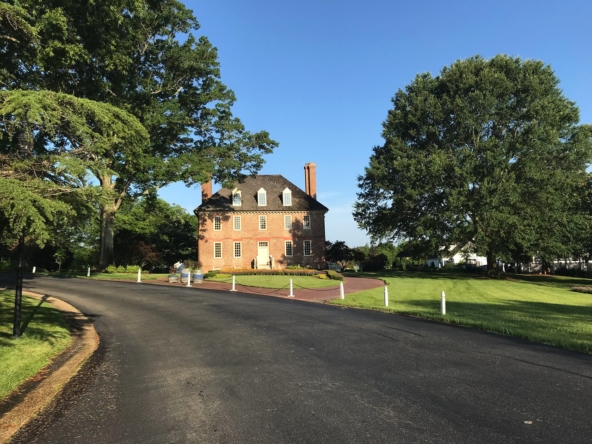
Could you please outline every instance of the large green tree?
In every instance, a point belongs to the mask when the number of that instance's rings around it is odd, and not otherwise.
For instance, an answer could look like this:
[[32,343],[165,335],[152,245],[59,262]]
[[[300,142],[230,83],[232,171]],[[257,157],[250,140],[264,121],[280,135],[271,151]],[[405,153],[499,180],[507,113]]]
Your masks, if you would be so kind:
[[432,248],[456,246],[460,248],[469,243],[475,245],[478,251],[487,255],[489,272],[495,275],[498,259],[510,259],[517,251],[549,257],[570,253],[578,248],[579,233],[588,223],[588,217],[582,209],[581,200],[592,149],[591,126],[579,125],[579,112],[575,104],[564,97],[552,69],[541,62],[500,55],[488,60],[478,57],[455,62],[435,77],[427,73],[419,75],[393,98],[394,106],[383,125],[384,145],[375,147],[364,175],[359,177],[359,192],[354,211],[355,220],[375,238],[399,238]]
[[[5,237],[17,237],[24,233],[33,237],[40,245],[47,240],[55,229],[69,218],[82,213],[89,200],[101,200],[101,196],[85,186],[85,175],[91,164],[89,156],[109,150],[120,144],[139,147],[147,145],[148,135],[136,118],[114,106],[49,91],[31,91],[13,90],[0,92],[0,241]],[[110,199],[109,194],[102,199]]]
[[0,43],[0,66],[10,66],[10,70],[0,72],[0,79],[6,89],[41,89],[62,92],[113,105],[134,115],[149,132],[150,142],[140,150],[136,146],[118,145],[99,154],[94,152],[89,158],[94,162],[89,168],[99,185],[111,195],[110,201],[101,203],[101,231],[100,266],[104,267],[113,261],[113,231],[115,215],[125,198],[135,198],[171,182],[182,181],[189,185],[213,179],[220,182],[227,182],[258,171],[263,163],[262,155],[271,152],[277,145],[266,132],[249,133],[231,111],[236,96],[222,83],[216,50],[205,37],[193,37],[199,26],[192,12],[177,0],[22,0],[4,2],[18,5],[27,12],[41,44],[24,47],[14,42],[19,39],[7,31],[8,38]]

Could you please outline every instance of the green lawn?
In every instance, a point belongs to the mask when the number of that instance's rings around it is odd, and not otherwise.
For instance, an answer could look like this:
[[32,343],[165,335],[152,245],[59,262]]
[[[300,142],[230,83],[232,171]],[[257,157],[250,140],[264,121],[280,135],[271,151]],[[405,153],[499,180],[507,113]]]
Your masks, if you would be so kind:
[[[504,280],[492,280],[468,274],[443,273],[384,272],[359,274],[354,276],[378,277],[384,279],[389,285],[389,307],[384,307],[384,287],[347,295],[344,301],[339,299],[333,300],[332,304],[385,310],[474,327],[489,331],[525,338],[535,341],[586,352],[592,353],[592,295],[572,292],[570,288],[576,285],[592,286],[592,280],[560,277],[508,275]],[[440,315],[440,291],[445,291],[447,303],[447,315]]]
[[[294,289],[301,288],[322,288],[339,286],[340,281],[327,279],[321,279],[309,276],[294,276],[282,275],[278,276],[270,275],[238,275],[236,278],[236,284],[245,286],[275,289],[279,289],[284,287],[288,288],[290,279],[292,279]],[[226,282],[232,282],[231,275],[226,274],[223,274],[207,279],[211,281]]]
[[49,363],[51,359],[70,345],[71,341],[71,336],[61,313],[46,302],[41,302],[33,298],[23,297],[22,310],[22,336],[18,339],[12,339],[12,330],[14,307],[14,291],[0,291],[0,399],[4,398],[24,381],[35,374]]

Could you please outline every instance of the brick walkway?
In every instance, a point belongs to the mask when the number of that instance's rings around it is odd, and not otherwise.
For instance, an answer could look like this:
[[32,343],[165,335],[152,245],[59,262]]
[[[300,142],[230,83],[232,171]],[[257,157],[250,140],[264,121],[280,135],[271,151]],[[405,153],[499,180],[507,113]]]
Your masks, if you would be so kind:
[[[339,297],[340,293],[339,288],[339,283],[334,287],[330,287],[310,289],[301,288],[294,286],[293,291],[294,295],[294,299],[315,302],[325,302]],[[381,280],[375,279],[346,277],[344,283],[344,293],[348,294],[384,286],[384,284]],[[239,292],[270,296],[285,298],[289,295],[289,288],[279,289],[275,289],[252,287],[248,287],[237,284],[235,289]],[[193,283],[191,288],[225,291],[230,291],[232,286],[231,283],[221,282],[205,281],[200,284]],[[148,280],[141,282],[146,284],[181,287],[187,285],[179,283],[174,284],[168,283],[165,278],[154,281]]]

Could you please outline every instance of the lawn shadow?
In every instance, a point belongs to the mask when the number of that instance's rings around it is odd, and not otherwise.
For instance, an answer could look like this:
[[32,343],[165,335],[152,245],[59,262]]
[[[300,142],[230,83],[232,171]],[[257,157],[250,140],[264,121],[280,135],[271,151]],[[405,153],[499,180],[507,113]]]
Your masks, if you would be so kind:
[[506,280],[523,282],[541,286],[565,288],[570,288],[574,286],[592,286],[592,279],[572,277],[566,277],[555,275],[538,275],[516,274],[507,274],[503,276]]
[[24,334],[28,326],[35,315],[43,303],[47,300],[49,296],[45,295],[44,295],[39,302],[33,309],[29,315],[21,325],[20,332],[21,330],[21,335]]
[[12,329],[14,313],[14,306],[11,302],[0,305],[0,320],[3,324],[11,326],[9,332],[5,331],[0,331],[0,346],[4,346],[11,347],[16,345],[16,341],[22,338],[52,343],[64,339],[65,335],[63,331],[52,331],[52,327],[56,327],[60,326],[67,327],[66,319],[63,317],[61,312],[48,305],[43,305],[47,298],[45,295],[42,300],[35,304],[24,298],[21,311],[21,319],[25,319],[21,324],[21,337],[16,339],[12,337]]
[[377,272],[344,272],[343,275],[347,277],[353,277],[386,279],[393,278],[393,279],[400,278],[422,279],[443,280],[441,279],[452,280],[469,280],[483,277],[483,275],[479,273],[473,273],[453,270],[453,271],[444,270],[438,271],[412,271],[384,270]]
[[[575,325],[592,325],[592,295],[589,305],[573,305],[533,301],[511,300],[506,301],[502,304],[494,304],[467,302],[461,302],[448,298],[446,302],[447,314],[444,316],[452,322],[497,332],[526,338],[555,345],[564,346],[569,343],[576,344],[569,347],[582,351],[592,352],[592,328],[584,329],[580,327],[569,328]],[[418,308],[417,312],[419,316],[426,315],[440,317],[440,300],[411,300],[404,303]],[[545,341],[541,338],[550,338]]]

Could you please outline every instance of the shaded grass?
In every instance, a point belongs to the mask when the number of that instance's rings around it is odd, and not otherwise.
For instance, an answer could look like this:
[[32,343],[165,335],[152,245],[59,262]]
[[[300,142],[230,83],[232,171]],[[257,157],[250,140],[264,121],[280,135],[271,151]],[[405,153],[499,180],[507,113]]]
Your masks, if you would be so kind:
[[41,369],[50,363],[51,359],[69,346],[71,342],[71,337],[67,326],[61,312],[52,307],[48,303],[24,296],[22,304],[22,316],[21,337],[17,339],[12,339],[12,332],[14,309],[14,291],[0,291],[0,399],[4,398],[19,386],[22,382],[38,373]]
[[[106,280],[130,280],[137,281],[137,272],[135,273],[95,273],[88,277],[87,278],[86,274],[76,277],[82,277],[87,279]],[[141,273],[141,279],[142,281],[163,279],[167,277],[169,273],[159,274],[155,274]]]
[[[60,273],[54,272],[38,272],[37,274],[45,276],[78,278],[102,280],[137,280],[137,272],[133,273],[99,273],[93,272],[88,278],[86,272],[64,272]],[[166,278],[168,273],[155,274],[143,273],[141,275],[142,281],[147,280],[156,280]]]
[[[572,285],[592,285],[592,280],[551,276],[536,276],[510,275],[504,280],[485,279],[471,274],[453,273],[410,273],[390,272],[372,273],[371,277],[381,277],[389,286],[389,307],[384,307],[384,289],[380,288],[347,295],[345,300],[332,300],[333,304],[376,309],[401,313],[468,326],[580,351],[592,353],[592,295],[570,292]],[[447,315],[440,315],[440,291],[445,291],[447,303]]]
[[[267,275],[238,275],[236,278],[236,284],[251,287],[255,287],[275,289],[286,288],[289,286],[290,279],[292,279],[294,288],[323,288],[339,286],[339,280],[321,279],[314,277],[307,276]],[[219,274],[206,280],[217,282],[232,282],[232,275],[224,274]]]

